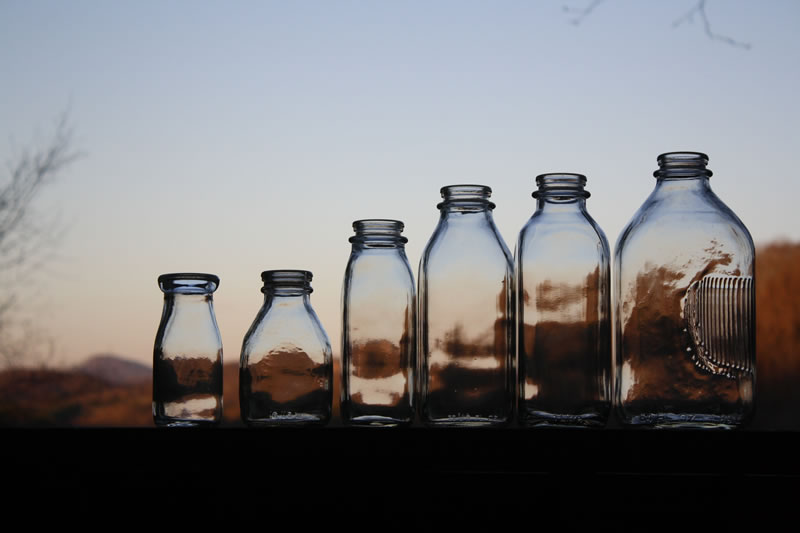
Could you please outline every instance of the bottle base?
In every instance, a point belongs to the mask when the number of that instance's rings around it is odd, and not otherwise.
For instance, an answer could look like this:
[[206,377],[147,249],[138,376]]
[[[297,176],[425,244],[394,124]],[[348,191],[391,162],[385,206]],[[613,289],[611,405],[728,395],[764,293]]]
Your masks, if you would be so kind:
[[330,417],[313,414],[300,413],[282,414],[276,413],[267,418],[251,419],[243,418],[243,422],[250,427],[293,427],[316,426],[325,426],[328,422]]
[[684,413],[646,413],[627,417],[620,417],[621,423],[626,426],[641,427],[651,427],[657,429],[716,429],[727,430],[739,428],[745,424],[748,418],[741,415],[688,414]]
[[222,418],[221,392],[219,395],[198,395],[188,396],[169,402],[153,401],[152,406],[153,418],[156,426],[163,427],[188,427],[211,426],[219,424]]
[[398,419],[390,417],[371,415],[365,415],[343,420],[344,424],[351,427],[401,427],[411,425],[411,419]]
[[452,417],[433,419],[423,419],[423,423],[429,427],[502,427],[507,425],[509,420],[505,418],[491,417],[467,416],[452,416]]
[[161,418],[154,418],[155,425],[159,427],[210,427],[217,426],[221,420],[199,420],[183,419]]
[[528,411],[521,414],[519,422],[522,427],[547,427],[570,428],[604,428],[607,423],[607,416],[599,413],[588,413],[575,415],[567,414],[557,414],[541,411]]

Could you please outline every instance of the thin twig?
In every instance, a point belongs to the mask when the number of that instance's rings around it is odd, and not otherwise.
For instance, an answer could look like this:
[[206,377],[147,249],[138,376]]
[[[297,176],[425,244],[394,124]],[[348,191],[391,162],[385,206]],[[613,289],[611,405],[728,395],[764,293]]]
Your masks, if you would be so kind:
[[730,37],[713,32],[711,28],[711,25],[705,10],[706,0],[699,0],[695,6],[682,16],[674,21],[672,25],[675,28],[685,23],[693,24],[695,15],[699,15],[703,23],[705,33],[710,39],[720,41],[730,45],[748,50],[751,48],[751,44],[736,40]]
[[567,5],[563,6],[563,12],[576,14],[576,16],[569,21],[576,26],[582,23],[584,19],[590,15],[598,6],[604,2],[604,0],[594,0],[584,8],[578,8]]

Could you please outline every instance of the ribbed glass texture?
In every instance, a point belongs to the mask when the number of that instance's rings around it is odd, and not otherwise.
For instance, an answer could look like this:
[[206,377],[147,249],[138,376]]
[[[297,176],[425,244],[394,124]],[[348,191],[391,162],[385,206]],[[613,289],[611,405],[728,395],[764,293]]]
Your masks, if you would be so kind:
[[330,420],[332,401],[332,353],[329,340],[310,303],[312,273],[300,270],[278,270],[262,272],[264,303],[243,341],[240,363],[240,386],[239,393],[241,417],[244,423],[250,426],[290,426],[323,425]]
[[731,428],[745,423],[753,413],[755,376],[755,251],[750,234],[740,220],[710,189],[707,155],[693,152],[676,152],[659,155],[656,188],[620,235],[616,246],[614,274],[615,338],[615,397],[620,419],[624,424],[669,427]]
[[403,223],[395,220],[372,219],[353,222],[355,235],[349,239],[352,244],[351,254],[345,271],[342,294],[342,370],[341,412],[344,424],[358,426],[394,426],[411,424],[414,417],[414,373],[416,346],[416,293],[413,276],[404,249],[407,239],[402,236]]
[[444,201],[439,204],[440,220],[422,255],[418,283],[418,349],[420,373],[421,420],[429,426],[447,426],[503,425],[512,418],[514,391],[513,261],[510,254],[493,221],[492,210],[495,206],[490,200],[491,188],[479,185],[455,185],[442,188],[441,193]]
[[222,343],[214,312],[212,295],[219,285],[219,279],[216,275],[196,273],[163,274],[158,279],[159,286],[164,294],[164,305],[161,320],[155,340],[153,366],[153,414],[155,424],[159,426],[196,426],[217,424],[222,418]]
[[586,210],[586,178],[578,174],[545,174],[537,177],[538,190],[532,194],[537,200],[536,211],[520,232],[515,251],[515,269],[517,313],[519,395],[519,422],[526,426],[604,427],[611,405],[610,253],[606,236]]

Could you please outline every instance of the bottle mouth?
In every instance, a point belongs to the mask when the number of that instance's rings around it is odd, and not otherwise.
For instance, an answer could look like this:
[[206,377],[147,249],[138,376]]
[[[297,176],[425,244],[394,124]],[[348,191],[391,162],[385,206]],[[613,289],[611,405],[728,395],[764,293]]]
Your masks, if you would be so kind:
[[492,193],[492,189],[486,185],[464,184],[443,186],[440,190],[443,201],[436,206],[439,208],[452,206],[461,207],[476,207],[493,209],[497,206],[489,200]]
[[574,173],[545,173],[537,176],[535,180],[538,190],[533,192],[532,196],[535,198],[556,198],[573,199],[577,197],[587,198],[590,197],[590,193],[584,189],[587,180],[585,175]]
[[702,176],[709,177],[713,175],[712,171],[706,168],[710,158],[704,153],[687,151],[680,152],[671,152],[663,153],[657,157],[657,162],[660,168],[653,173],[654,177],[659,178],[686,178]]
[[309,293],[313,292],[310,283],[314,275],[310,271],[300,270],[269,270],[261,273],[261,278],[264,284],[261,292],[274,291],[280,291],[285,289]]
[[169,273],[158,276],[158,283],[161,290],[166,293],[179,294],[211,294],[218,288],[220,281],[219,277],[213,274],[203,273]]
[[404,231],[404,225],[402,221],[391,219],[363,219],[352,222],[352,227],[356,234],[348,239],[350,243],[361,243],[371,246],[392,246],[401,245],[407,243],[408,239],[400,234]]

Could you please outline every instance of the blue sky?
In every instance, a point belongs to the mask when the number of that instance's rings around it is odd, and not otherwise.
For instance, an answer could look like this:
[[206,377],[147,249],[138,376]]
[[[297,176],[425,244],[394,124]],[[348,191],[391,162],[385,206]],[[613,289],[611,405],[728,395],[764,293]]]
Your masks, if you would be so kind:
[[749,51],[707,38],[700,20],[672,27],[696,2],[606,0],[576,27],[563,6],[584,7],[591,2],[364,1],[194,2],[0,1],[0,157],[9,161],[14,149],[46,139],[55,118],[68,107],[77,145],[86,155],[63,172],[36,204],[41,213],[56,213],[67,229],[51,262],[19,288],[27,312],[55,343],[58,360],[68,363],[108,350],[148,363],[162,304],[155,277],[169,271],[210,271],[222,277],[215,304],[228,362],[238,359],[241,341],[261,302],[259,272],[273,268],[305,268],[315,273],[312,301],[338,352],[339,297],[353,220],[372,217],[397,218],[406,222],[407,250],[414,272],[421,252],[438,219],[439,187],[457,182],[492,186],[496,221],[510,248],[535,205],[531,195],[536,174],[552,171],[584,172],[592,195],[586,206],[612,242],[654,186],[655,157],[666,150],[695,150],[709,153],[713,189],[743,220],[759,243],[781,238],[800,240],[795,153],[798,146],[800,75],[800,4],[790,1],[757,2],[708,0],[707,11],[714,31],[753,45]]

